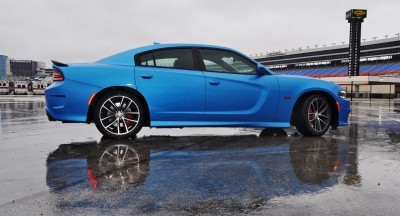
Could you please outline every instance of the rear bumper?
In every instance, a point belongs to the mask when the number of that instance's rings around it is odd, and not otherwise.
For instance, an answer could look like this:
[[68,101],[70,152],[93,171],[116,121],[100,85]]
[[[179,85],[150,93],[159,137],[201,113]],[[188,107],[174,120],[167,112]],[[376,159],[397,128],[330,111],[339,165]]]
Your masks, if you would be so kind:
[[86,122],[88,112],[89,108],[88,102],[92,94],[94,94],[101,90],[100,88],[93,86],[69,80],[65,80],[60,82],[55,82],[51,85],[45,90],[46,106],[46,112],[48,117],[50,121],[75,122]]
[[46,114],[48,118],[49,121],[56,121],[51,115],[48,111],[46,106]]

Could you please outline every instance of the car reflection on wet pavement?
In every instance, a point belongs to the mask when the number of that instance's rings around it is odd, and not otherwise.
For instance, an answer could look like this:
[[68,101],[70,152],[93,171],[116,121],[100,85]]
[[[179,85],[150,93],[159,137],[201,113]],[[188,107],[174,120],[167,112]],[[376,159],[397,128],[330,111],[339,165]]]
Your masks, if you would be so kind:
[[293,130],[224,128],[196,129],[144,129],[136,139],[116,140],[102,138],[96,129],[85,125],[81,127],[46,121],[42,99],[38,97],[12,99],[0,96],[1,120],[1,141],[0,214],[7,215],[42,214],[46,215],[65,214],[95,215],[100,214],[142,214],[183,215],[192,214],[311,215],[370,215],[398,215],[400,198],[400,129],[398,114],[398,101],[389,104],[385,101],[354,101],[350,127],[331,132],[321,138],[310,138],[298,136]]
[[[251,136],[211,137],[207,136],[187,137],[146,138],[134,140],[106,140],[99,143],[91,142],[62,145],[55,151],[50,153],[47,163],[47,184],[52,191],[79,191],[89,188],[95,190],[105,190],[105,194],[85,197],[86,202],[101,208],[108,207],[111,203],[103,197],[108,197],[112,194],[120,200],[111,199],[114,206],[132,204],[138,208],[150,208],[145,211],[153,211],[153,208],[173,207],[177,210],[191,208],[201,209],[215,201],[236,200],[236,204],[245,210],[248,203],[241,203],[240,200],[264,201],[273,196],[281,196],[315,192],[323,188],[337,184],[340,177],[347,178],[348,159],[348,151],[346,146],[337,143],[333,140],[302,138],[297,139],[277,138],[262,138]],[[65,206],[77,206],[82,200],[83,196],[76,200],[73,196],[59,203]],[[142,197],[151,198],[144,203],[140,201]]]

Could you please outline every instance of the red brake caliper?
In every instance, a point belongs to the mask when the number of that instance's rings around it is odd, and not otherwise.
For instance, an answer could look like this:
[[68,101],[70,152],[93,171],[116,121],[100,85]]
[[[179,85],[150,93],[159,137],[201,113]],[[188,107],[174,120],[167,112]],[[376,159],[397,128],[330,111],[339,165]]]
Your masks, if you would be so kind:
[[[309,107],[308,112],[309,113],[313,113],[313,111],[311,107]],[[312,120],[314,116],[312,115],[308,115],[309,120]]]
[[[127,120],[125,122],[128,127],[132,124],[132,122]],[[134,118],[134,115],[127,115],[127,118],[132,119]]]

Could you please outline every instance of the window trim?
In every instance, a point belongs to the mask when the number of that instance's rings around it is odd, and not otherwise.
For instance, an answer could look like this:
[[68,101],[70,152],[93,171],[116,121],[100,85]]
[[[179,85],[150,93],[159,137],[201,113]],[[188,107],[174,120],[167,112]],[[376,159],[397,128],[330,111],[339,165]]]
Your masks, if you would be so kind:
[[[139,53],[134,56],[134,59],[135,67],[139,66],[140,67],[146,67],[157,68],[168,69],[181,70],[200,71],[200,69],[197,55],[196,54],[193,47],[188,47],[173,47],[154,49],[150,50]],[[192,52],[192,56],[194,65],[194,69],[184,69],[180,68],[168,67],[157,66],[155,62],[155,57],[154,53],[158,51],[176,50],[178,49],[184,49],[189,50]],[[142,55],[148,54],[151,53],[153,58],[154,66],[144,65],[140,65],[140,59]]]
[[[252,75],[256,75],[258,74],[257,69],[258,71],[258,64],[253,61],[240,53],[234,51],[221,48],[202,47],[196,47],[196,51],[198,56],[200,65],[203,72],[224,73],[229,74],[233,74]],[[248,61],[253,65],[254,65],[256,70],[255,73],[248,73],[232,72],[216,71],[212,71],[206,70],[206,68],[202,57],[200,51],[200,49],[207,50],[212,50],[223,51],[235,54],[243,58]]]

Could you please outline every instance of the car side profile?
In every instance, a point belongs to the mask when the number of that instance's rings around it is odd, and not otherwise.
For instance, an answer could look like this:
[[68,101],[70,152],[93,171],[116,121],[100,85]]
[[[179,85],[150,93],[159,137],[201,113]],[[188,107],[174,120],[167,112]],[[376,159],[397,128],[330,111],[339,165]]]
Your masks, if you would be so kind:
[[132,137],[138,133],[143,126],[154,127],[236,127],[289,128],[292,124],[304,136],[323,136],[329,128],[335,129],[339,126],[347,126],[350,109],[350,104],[345,98],[345,91],[337,84],[312,78],[278,75],[254,60],[239,52],[232,49],[216,46],[192,44],[155,44],[126,51],[92,63],[68,64],[53,61],[53,84],[46,89],[46,111],[50,120],[54,120],[71,123],[90,123],[94,122],[99,131],[107,137],[119,139]]

